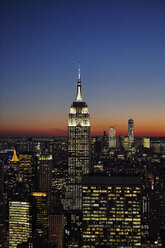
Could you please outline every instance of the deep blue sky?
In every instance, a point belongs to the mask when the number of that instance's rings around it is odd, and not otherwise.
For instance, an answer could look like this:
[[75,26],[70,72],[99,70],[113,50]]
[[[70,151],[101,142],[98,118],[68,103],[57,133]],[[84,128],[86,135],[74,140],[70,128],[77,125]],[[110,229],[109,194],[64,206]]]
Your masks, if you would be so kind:
[[84,0],[53,0],[1,0],[0,7],[0,94],[1,116],[0,133],[7,132],[11,133],[17,130],[24,130],[29,133],[33,130],[50,133],[60,133],[67,128],[67,121],[69,108],[76,95],[76,88],[78,61],[81,60],[81,74],[83,86],[83,96],[88,104],[91,115],[91,124],[93,132],[106,129],[110,126],[115,126],[120,134],[126,131],[128,118],[132,116],[135,120],[137,134],[143,131],[155,134],[155,129],[165,135],[165,38],[165,2],[161,0]]

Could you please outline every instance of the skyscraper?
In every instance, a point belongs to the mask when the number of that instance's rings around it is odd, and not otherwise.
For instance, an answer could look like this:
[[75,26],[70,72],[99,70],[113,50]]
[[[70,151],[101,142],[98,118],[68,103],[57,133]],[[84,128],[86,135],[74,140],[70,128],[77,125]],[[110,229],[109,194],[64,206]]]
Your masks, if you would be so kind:
[[115,127],[114,129],[113,127],[109,129],[109,148],[116,148],[116,140],[115,131]]
[[50,214],[49,217],[48,221],[49,225],[48,226],[49,230],[47,231],[49,231],[48,236],[49,234],[49,242],[53,244],[57,244],[57,247],[59,248],[63,248],[63,242],[64,226],[64,215],[62,214]]
[[79,67],[77,87],[77,93],[76,98],[73,102],[70,109],[68,124],[68,169],[67,192],[67,210],[82,210],[82,176],[89,173],[90,169],[90,118],[87,105],[82,97],[81,88],[80,67]]
[[90,118],[87,105],[83,99],[81,92],[81,88],[80,67],[79,67],[77,87],[77,93],[76,98],[73,102],[70,109],[68,124],[68,175],[66,189],[66,206],[65,206],[67,218],[67,224],[66,233],[67,233],[65,237],[66,247],[81,247],[81,241],[82,219],[82,176],[89,173],[90,169]]
[[52,175],[52,156],[51,154],[47,155],[47,154],[45,155],[40,155],[38,158],[38,170],[39,186],[39,191],[43,192],[47,192],[49,195],[51,191]]
[[141,183],[140,178],[136,177],[125,177],[117,176],[113,177],[103,176],[84,176],[82,181],[83,185],[83,208],[82,231],[82,247],[85,248],[93,248],[91,247],[100,248],[111,247],[115,248],[124,247],[136,248],[141,247]]
[[34,158],[33,154],[29,153],[25,153],[23,154],[19,154],[19,181],[23,183],[24,185],[24,192],[30,194],[30,192],[34,191],[35,187],[35,176],[36,166],[36,162]]
[[15,195],[18,193],[18,189],[17,187],[19,179],[19,160],[16,153],[16,150],[14,150],[14,152],[8,168],[8,189],[7,187],[8,191],[8,199],[10,199]]
[[20,244],[24,242],[27,242],[30,237],[31,239],[32,233],[31,217],[30,210],[30,203],[26,201],[10,201],[9,204],[9,248],[16,248],[18,244]]
[[47,198],[47,193],[43,192],[33,192],[31,193],[32,197],[32,203],[33,209],[32,207],[33,225],[33,230],[34,238],[39,239],[37,238],[41,238],[44,241],[48,240],[47,239],[48,220],[48,215]]
[[0,246],[1,248],[3,247],[4,231],[4,164],[2,160],[0,158]]
[[129,119],[128,122],[128,138],[129,148],[131,148],[133,144],[134,140],[134,123],[133,119]]

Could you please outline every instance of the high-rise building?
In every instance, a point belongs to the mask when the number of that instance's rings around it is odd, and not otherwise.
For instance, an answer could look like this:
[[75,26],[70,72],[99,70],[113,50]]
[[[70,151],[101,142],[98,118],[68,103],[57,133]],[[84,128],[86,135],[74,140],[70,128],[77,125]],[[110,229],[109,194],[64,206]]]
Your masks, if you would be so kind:
[[116,148],[116,142],[117,144],[116,139],[115,132],[115,128],[111,127],[109,130],[109,148]]
[[8,181],[7,179],[8,183],[7,187],[8,195],[8,199],[12,199],[14,195],[16,195],[18,193],[18,189],[17,187],[19,179],[19,160],[16,153],[16,150],[14,150],[14,152],[8,168]]
[[48,222],[48,214],[47,197],[47,193],[45,192],[33,192],[31,193],[32,197],[32,204],[33,208],[32,210],[33,226],[33,230],[34,238],[38,239],[40,238],[44,240],[42,241],[47,241]]
[[18,244],[20,244],[24,242],[27,242],[30,237],[31,239],[32,231],[31,219],[30,208],[30,203],[26,201],[9,201],[9,248],[16,248]]
[[143,146],[144,148],[148,148],[149,150],[150,146],[150,138],[149,137],[147,138],[148,137],[143,137]]
[[38,159],[38,168],[39,184],[39,191],[44,192],[50,193],[51,191],[52,175],[52,155],[50,154],[48,155],[40,155]]
[[[127,150],[131,147],[129,141],[129,137],[128,136],[124,136],[123,139],[123,147],[126,151]],[[132,143],[131,142],[131,144],[132,144]]]
[[49,209],[48,218],[48,240],[49,244],[54,245],[56,247],[63,248],[64,246],[64,215],[63,206],[61,203],[60,194],[57,193],[57,191],[53,191],[55,192],[52,192],[52,196]]
[[82,247],[85,248],[104,248],[109,247],[113,248],[122,247],[131,247],[137,248],[141,247],[141,183],[140,178],[136,177],[126,177],[116,176],[112,177],[104,176],[84,176],[82,181],[83,185],[83,208],[82,231]]
[[70,109],[68,124],[68,173],[66,189],[66,204],[65,208],[67,211],[66,215],[67,223],[65,230],[66,235],[65,238],[66,247],[81,247],[81,240],[82,218],[82,176],[89,173],[90,169],[90,118],[87,105],[82,97],[81,89],[80,66],[79,69],[77,87],[77,93],[76,98],[73,102]]
[[62,214],[51,214],[49,215],[48,224],[49,222],[48,229],[49,243],[54,244],[56,244],[58,248],[63,248],[64,244],[64,215]]
[[76,98],[73,102],[70,109],[68,124],[68,175],[66,191],[67,197],[67,207],[66,205],[67,210],[82,210],[82,176],[89,173],[90,169],[90,118],[87,105],[82,97],[81,89],[80,66],[79,68],[77,87],[77,93]]
[[35,180],[36,166],[36,162],[34,158],[33,154],[29,153],[25,153],[23,154],[19,154],[19,182],[21,182],[24,186],[24,191],[26,194],[31,192],[35,190]]
[[133,119],[129,119],[128,122],[128,134],[129,144],[129,148],[131,148],[133,144],[134,140],[134,123]]
[[0,160],[0,246],[1,248],[4,247],[4,231],[5,233],[4,226],[4,221],[5,223],[4,218],[4,164],[2,160]]

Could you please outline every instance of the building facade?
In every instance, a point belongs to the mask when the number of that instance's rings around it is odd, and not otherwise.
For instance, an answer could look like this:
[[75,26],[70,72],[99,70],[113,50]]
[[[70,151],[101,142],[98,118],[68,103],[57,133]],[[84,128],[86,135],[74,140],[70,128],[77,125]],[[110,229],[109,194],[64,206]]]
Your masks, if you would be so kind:
[[67,210],[82,210],[82,176],[89,173],[90,169],[90,118],[87,105],[82,97],[81,91],[81,87],[80,68],[79,73],[77,85],[77,93],[76,98],[73,102],[70,109],[68,124],[68,171],[67,188],[66,186],[67,194],[67,207],[66,205]]
[[82,247],[85,248],[104,248],[108,247],[115,248],[120,248],[124,247],[137,248],[141,247],[141,183],[140,178],[136,177],[122,177],[94,176],[84,176],[83,179],[83,207],[82,230]]
[[43,241],[47,241],[48,227],[48,214],[47,197],[47,193],[45,192],[33,192],[31,193],[32,197],[32,208],[33,226],[33,234],[35,239],[41,238]]
[[116,145],[117,142],[116,141],[115,131],[115,128],[111,127],[109,130],[109,148],[116,148],[117,143]]
[[65,247],[70,248],[77,247],[81,248],[82,226],[82,176],[89,173],[90,169],[90,118],[87,105],[82,97],[81,91],[81,87],[80,68],[79,69],[77,87],[77,93],[76,98],[73,102],[70,109],[68,124],[68,174],[66,186],[66,205],[65,207],[67,224],[65,230]]
[[8,199],[12,199],[12,198],[15,194],[16,196],[18,192],[18,188],[17,185],[18,187],[19,177],[19,160],[16,153],[16,150],[14,150],[14,152],[8,168],[8,184],[7,188],[8,194]]
[[5,225],[4,210],[4,206],[5,208],[4,201],[4,164],[2,160],[0,158],[0,248],[3,248],[4,242],[4,236],[5,230],[4,230],[5,228],[4,223]]
[[26,201],[10,201],[9,204],[9,248],[17,248],[17,245],[28,241],[28,239],[32,237],[32,225],[31,221],[32,221],[30,212],[30,203]]
[[64,244],[64,215],[62,214],[51,214],[49,215],[48,224],[49,222],[48,229],[49,241],[52,245],[53,244],[57,245],[58,248],[63,248]]
[[47,192],[50,196],[52,184],[52,155],[50,154],[48,155],[40,155],[38,158],[38,175],[39,183],[38,181],[39,191],[43,192]]
[[128,122],[128,136],[129,148],[131,148],[133,144],[134,140],[134,120],[133,119],[129,119]]
[[30,195],[30,192],[34,191],[36,186],[35,178],[36,168],[36,160],[34,158],[33,154],[29,153],[25,153],[23,154],[19,154],[19,182],[23,183],[24,187],[24,191],[25,193]]

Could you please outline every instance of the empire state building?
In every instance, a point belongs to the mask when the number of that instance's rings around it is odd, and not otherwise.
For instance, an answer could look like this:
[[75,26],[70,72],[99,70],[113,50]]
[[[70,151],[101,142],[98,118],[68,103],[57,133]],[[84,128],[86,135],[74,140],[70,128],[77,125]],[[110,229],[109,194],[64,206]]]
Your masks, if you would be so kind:
[[73,102],[70,109],[68,124],[68,171],[67,194],[67,206],[66,206],[68,210],[82,210],[82,176],[89,173],[90,169],[90,116],[88,111],[88,107],[83,99],[81,91],[82,85],[81,86],[80,68],[79,64],[78,78],[77,87],[77,93],[76,98]]

